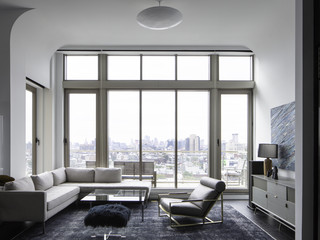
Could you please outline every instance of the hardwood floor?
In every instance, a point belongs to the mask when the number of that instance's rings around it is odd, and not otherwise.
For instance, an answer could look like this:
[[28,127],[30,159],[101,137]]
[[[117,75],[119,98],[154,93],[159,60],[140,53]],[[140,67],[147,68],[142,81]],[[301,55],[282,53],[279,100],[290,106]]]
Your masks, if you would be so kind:
[[[232,206],[246,217],[263,229],[267,232],[274,238],[278,240],[295,240],[295,232],[282,225],[279,231],[279,224],[276,220],[259,211],[256,212],[256,213],[247,207],[249,201],[245,200],[224,200],[225,204],[229,204]],[[33,223],[4,223],[0,224],[0,235],[1,240],[10,240],[19,234],[23,234],[25,230],[32,226]]]
[[256,211],[256,213],[252,210],[247,207],[248,205],[248,200],[225,200],[225,203],[228,203],[241,213],[246,217],[263,229],[267,232],[274,238],[278,240],[294,240],[295,238],[295,232],[283,225],[282,224],[279,230],[279,222],[274,219],[271,217],[259,211]]

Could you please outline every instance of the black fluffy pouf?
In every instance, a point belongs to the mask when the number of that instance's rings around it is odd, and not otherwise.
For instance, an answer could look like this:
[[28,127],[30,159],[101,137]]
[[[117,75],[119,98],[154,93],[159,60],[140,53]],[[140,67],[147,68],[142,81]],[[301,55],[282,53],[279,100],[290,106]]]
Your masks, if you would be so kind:
[[84,219],[84,223],[86,226],[99,227],[108,227],[106,226],[118,227],[118,228],[127,226],[126,225],[129,220],[131,212],[128,208],[122,205],[118,204],[111,204],[107,205],[101,205],[92,207],[87,214]]

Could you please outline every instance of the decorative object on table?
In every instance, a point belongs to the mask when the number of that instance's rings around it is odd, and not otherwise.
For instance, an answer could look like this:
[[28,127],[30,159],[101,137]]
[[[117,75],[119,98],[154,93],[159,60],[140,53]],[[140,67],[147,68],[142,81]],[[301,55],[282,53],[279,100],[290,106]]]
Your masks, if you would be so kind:
[[10,182],[16,180],[14,178],[7,175],[0,175],[0,186],[4,186],[6,182]]
[[267,173],[267,177],[268,177],[272,176],[273,172],[273,170],[271,168]]
[[278,180],[278,170],[277,166],[274,166],[272,172],[272,178],[276,180]]
[[165,6],[160,6],[160,4],[162,0],[157,0],[155,1],[159,2],[159,6],[152,7],[145,9],[142,11],[137,15],[137,22],[143,27],[153,30],[163,30],[175,27],[176,26],[182,22],[182,13],[178,10],[174,8]]
[[269,158],[277,158],[278,156],[278,145],[276,144],[259,144],[258,155],[258,157],[266,157],[266,159],[264,161],[264,174],[266,177],[268,172],[271,168],[272,170],[272,160]]
[[[124,206],[120,204],[107,204],[105,205],[99,205],[91,208],[86,216],[85,215],[84,222],[85,226],[90,226],[95,228],[98,227],[110,227],[108,226],[120,228],[127,226],[127,224],[130,218],[131,212],[131,210],[125,206]],[[109,239],[110,236],[119,237],[125,237],[118,234],[112,234],[111,236],[112,229],[110,230],[108,234],[104,234],[104,239]]]

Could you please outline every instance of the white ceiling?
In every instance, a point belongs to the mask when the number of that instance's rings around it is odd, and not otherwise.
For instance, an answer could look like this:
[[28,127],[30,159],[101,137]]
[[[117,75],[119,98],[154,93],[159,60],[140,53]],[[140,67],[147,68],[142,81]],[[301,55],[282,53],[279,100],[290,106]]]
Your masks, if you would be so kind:
[[145,29],[136,22],[136,15],[144,9],[158,4],[153,0],[0,0],[0,8],[27,8],[32,9],[22,15],[17,21],[12,30],[12,38],[21,39],[26,51],[26,58],[33,59],[44,57],[48,59],[59,48],[80,46],[84,47],[101,46],[168,46],[243,46],[258,52],[258,45],[267,39],[273,40],[274,36],[284,39],[288,26],[295,26],[290,23],[294,18],[294,1],[290,0],[171,0],[163,0],[162,4],[179,9],[183,15],[183,22],[175,28],[159,31]]
[[53,42],[59,42],[63,45],[185,45],[236,45],[243,44],[243,39],[257,38],[257,34],[263,34],[270,31],[278,22],[287,1],[267,0],[164,0],[162,4],[179,9],[183,14],[183,22],[178,26],[172,29],[159,31],[149,30],[138,25],[136,21],[136,15],[142,10],[148,7],[154,6],[158,3],[153,0],[0,0],[0,7],[14,7],[35,9],[25,14],[33,25],[28,26],[30,35],[35,34],[39,37],[45,38],[49,37]]

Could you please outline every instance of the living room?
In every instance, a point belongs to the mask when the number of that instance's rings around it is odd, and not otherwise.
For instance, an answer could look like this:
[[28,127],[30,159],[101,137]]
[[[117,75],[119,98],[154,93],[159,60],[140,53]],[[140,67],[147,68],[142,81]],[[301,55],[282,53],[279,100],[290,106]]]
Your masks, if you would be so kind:
[[[180,119],[189,119],[190,115],[181,110],[189,107],[200,116],[193,125],[202,127],[199,131],[188,131],[181,139],[200,143],[202,154],[207,155],[207,159],[198,170],[213,178],[226,180],[223,175],[222,143],[232,139],[233,131],[223,140],[223,134],[234,124],[224,125],[222,104],[224,96],[237,95],[245,97],[245,134],[247,170],[243,186],[228,186],[224,195],[225,201],[247,200],[249,189],[249,160],[265,160],[258,157],[259,143],[273,143],[271,111],[279,107],[299,101],[296,85],[296,26],[295,3],[291,1],[254,2],[248,0],[241,2],[193,1],[164,1],[160,4],[178,9],[183,15],[183,21],[176,27],[165,30],[152,30],[141,27],[135,19],[139,11],[159,4],[151,1],[111,1],[92,3],[80,1],[57,2],[53,3],[36,1],[29,3],[18,1],[1,1],[1,15],[3,32],[1,56],[3,79],[1,83],[1,136],[0,166],[4,174],[18,179],[26,176],[26,83],[36,88],[37,104],[37,126],[36,159],[30,173],[37,174],[73,165],[70,140],[88,132],[82,125],[94,127],[95,137],[86,141],[96,140],[95,167],[112,166],[111,150],[115,152],[123,151],[120,138],[111,145],[110,137],[116,139],[120,132],[119,123],[126,117],[133,121],[122,124],[128,134],[120,137],[137,141],[135,150],[131,149],[131,160],[151,150],[142,148],[149,140],[153,145],[161,139],[172,140],[173,149],[160,149],[159,152],[170,151],[165,158],[172,159],[173,167],[157,165],[156,185],[150,190],[153,200],[158,193],[193,189],[197,184],[185,184],[188,176],[180,173],[178,156],[189,149],[179,149],[180,133],[184,131],[184,126]],[[65,74],[66,67],[71,65],[73,56],[94,56],[97,81],[75,80]],[[251,69],[250,76],[242,81],[223,81],[220,77],[223,58],[230,59],[235,56],[242,59],[246,58]],[[197,82],[193,79],[179,81],[179,69],[183,69],[183,58],[191,55],[199,57],[206,62],[208,79],[203,78]],[[112,56],[122,57],[122,67],[138,64],[138,79],[110,81],[110,74]],[[152,82],[144,79],[147,61],[162,70],[157,73],[170,72],[165,67],[168,62],[172,62],[174,75],[166,81],[156,75]],[[297,161],[295,165],[279,168],[279,177],[288,177],[296,179],[296,193],[303,183],[300,170],[304,161]],[[95,108],[96,117],[92,120],[96,125],[85,122],[83,115],[78,119],[68,115],[72,106],[89,111]],[[296,209],[303,209],[296,212],[296,234],[304,233],[300,218],[312,210],[304,211],[301,198],[296,196]],[[80,103],[77,107],[70,102],[75,95],[83,97],[93,93],[97,101],[88,107]],[[133,106],[124,108],[126,104],[113,104],[124,98]],[[235,100],[228,112],[234,111],[240,100]],[[165,61],[152,62],[151,56],[158,56]],[[136,58],[126,66],[124,57]],[[296,154],[304,152],[300,144],[296,146]],[[154,115],[159,121],[149,121],[150,125],[145,125]],[[168,175],[163,179],[163,168],[167,169]],[[187,99],[193,99],[195,106],[190,105]],[[296,128],[295,139],[301,132]],[[302,114],[298,107],[295,114]],[[152,105],[157,107],[157,111],[153,111]],[[134,96],[127,94],[128,89]],[[227,161],[229,167],[233,161]],[[122,156],[114,156],[119,160]]]

